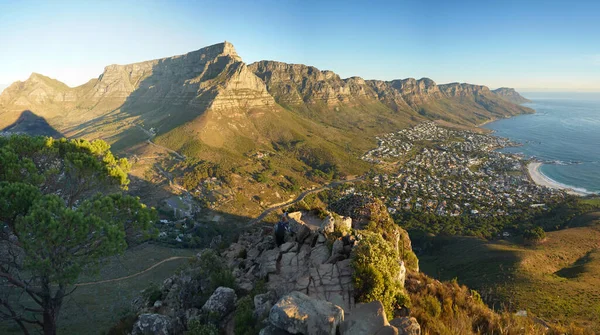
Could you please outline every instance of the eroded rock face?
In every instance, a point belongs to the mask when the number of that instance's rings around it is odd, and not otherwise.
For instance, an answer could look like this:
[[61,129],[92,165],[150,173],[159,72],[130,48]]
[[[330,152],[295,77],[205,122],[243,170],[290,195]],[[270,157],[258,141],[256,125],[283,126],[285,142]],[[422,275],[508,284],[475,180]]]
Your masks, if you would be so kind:
[[202,311],[207,313],[212,316],[214,316],[220,320],[235,309],[235,305],[237,298],[235,291],[233,289],[225,287],[218,287],[206,302],[202,308]]
[[298,64],[289,64],[272,61],[261,61],[249,65],[250,69],[265,82],[269,91],[280,104],[295,105],[304,103],[313,104],[324,104],[332,106],[341,102],[355,104],[360,99],[376,99],[376,95],[362,78],[354,77],[342,80],[339,76],[331,71],[321,71],[314,67]]
[[167,316],[159,314],[141,314],[135,324],[132,330],[132,335],[167,335],[171,334],[172,329],[171,320]]
[[366,304],[358,304],[356,307],[340,326],[340,333],[344,335],[376,334],[380,329],[386,326],[389,326],[383,305],[378,301],[374,301]]
[[338,326],[344,319],[344,311],[339,307],[329,302],[311,298],[302,293],[296,291],[288,294],[281,298],[272,308],[269,315],[269,320],[272,325],[293,334],[320,335],[335,335]]
[[[317,229],[320,225],[314,226],[315,230],[311,230],[301,219],[301,213],[290,213],[290,226],[292,231],[300,231],[306,235],[299,238],[295,232],[290,233],[292,240],[278,247],[273,243],[263,241],[271,241],[271,236],[263,234],[259,231],[241,236],[237,244],[233,245],[223,253],[228,263],[233,265],[233,272],[239,286],[248,291],[252,289],[251,285],[259,279],[267,280],[267,287],[278,298],[292,291],[299,291],[313,298],[330,301],[346,310],[350,310],[354,304],[352,278],[352,271],[349,258],[355,242],[355,237],[348,235],[334,242],[336,248],[332,251],[324,234]],[[237,258],[241,249],[249,250],[245,259]],[[259,252],[259,246],[264,246],[263,250]]]

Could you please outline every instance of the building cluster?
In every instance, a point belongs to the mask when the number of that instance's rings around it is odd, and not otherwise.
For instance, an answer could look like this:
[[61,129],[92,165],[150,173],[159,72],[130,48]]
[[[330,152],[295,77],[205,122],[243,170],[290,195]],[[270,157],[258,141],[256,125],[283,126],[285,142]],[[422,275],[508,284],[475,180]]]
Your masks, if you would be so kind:
[[398,161],[397,170],[393,173],[382,173],[372,177],[372,188],[383,194],[391,213],[402,211],[422,211],[447,216],[471,215],[476,216],[492,216],[507,215],[520,212],[527,208],[542,205],[555,197],[562,197],[563,193],[538,186],[529,179],[525,162],[520,156],[501,153],[494,149],[516,145],[506,139],[464,130],[453,130],[440,127],[432,122],[426,122],[412,128],[379,137],[379,147],[366,153],[363,159],[375,163]]

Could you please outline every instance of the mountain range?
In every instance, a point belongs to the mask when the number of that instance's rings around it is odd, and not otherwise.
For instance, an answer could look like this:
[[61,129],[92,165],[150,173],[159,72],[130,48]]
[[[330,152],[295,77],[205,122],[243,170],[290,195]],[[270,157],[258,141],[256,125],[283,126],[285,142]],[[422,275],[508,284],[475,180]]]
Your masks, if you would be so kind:
[[13,83],[0,94],[0,130],[16,123],[25,110],[43,119],[55,130],[66,137],[104,138],[118,150],[145,141],[148,129],[157,134],[156,143],[201,158],[207,151],[238,155],[257,149],[302,142],[313,148],[337,152],[340,148],[358,152],[373,145],[375,135],[429,119],[438,119],[456,124],[474,126],[490,120],[508,117],[534,111],[518,104],[527,101],[512,89],[504,88],[492,91],[486,86],[457,83],[438,85],[431,79],[367,80],[357,77],[343,79],[337,74],[310,66],[272,61],[261,61],[246,65],[228,41],[182,55],[126,65],[109,65],[99,77],[73,88],[41,74],[33,73],[26,81]]

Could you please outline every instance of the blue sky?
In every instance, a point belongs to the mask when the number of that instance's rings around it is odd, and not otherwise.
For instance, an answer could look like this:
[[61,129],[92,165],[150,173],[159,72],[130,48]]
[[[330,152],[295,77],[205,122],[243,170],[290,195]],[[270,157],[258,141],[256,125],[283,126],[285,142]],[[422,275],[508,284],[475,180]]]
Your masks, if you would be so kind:
[[408,1],[239,1],[64,1],[40,2],[0,0],[0,85],[26,79],[31,72],[38,72],[65,82],[71,86],[79,85],[102,73],[104,66],[115,63],[123,64],[180,54],[226,40],[232,42],[246,63],[264,59],[306,64],[335,71],[343,77],[360,76],[366,79],[431,78],[439,83],[458,81],[487,85],[491,87],[508,86],[528,90],[600,90],[600,1]]

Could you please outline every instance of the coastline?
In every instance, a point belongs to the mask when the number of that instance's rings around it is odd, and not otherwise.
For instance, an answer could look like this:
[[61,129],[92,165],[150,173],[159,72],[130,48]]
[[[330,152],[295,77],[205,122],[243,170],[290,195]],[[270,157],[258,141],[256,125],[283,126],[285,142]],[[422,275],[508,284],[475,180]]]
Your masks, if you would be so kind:
[[589,195],[589,193],[578,191],[565,185],[559,183],[551,179],[546,176],[539,170],[543,163],[533,161],[535,162],[530,162],[527,166],[528,171],[531,178],[537,185],[548,187],[548,188],[562,190],[571,195],[580,196],[585,196]]

